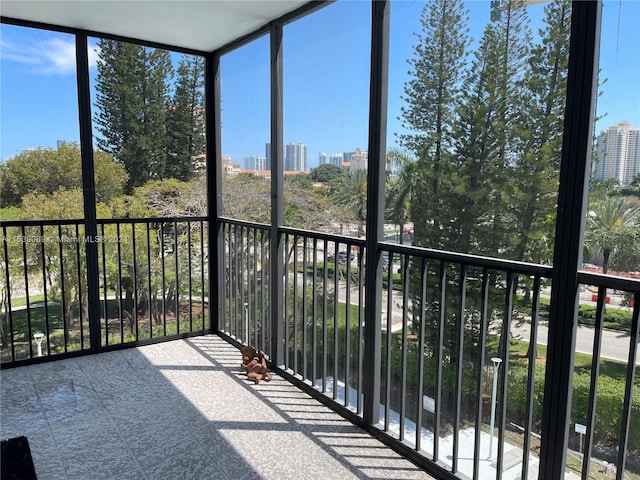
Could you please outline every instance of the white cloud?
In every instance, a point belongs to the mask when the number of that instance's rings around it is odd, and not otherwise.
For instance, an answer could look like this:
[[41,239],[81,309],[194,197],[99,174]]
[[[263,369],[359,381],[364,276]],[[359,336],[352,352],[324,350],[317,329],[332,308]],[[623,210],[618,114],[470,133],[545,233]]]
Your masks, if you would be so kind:
[[[31,41],[27,43],[11,43],[3,40],[1,44],[1,53],[3,61],[13,62],[21,64],[32,73],[63,76],[75,74],[76,66],[75,40],[71,38],[51,37],[36,41]],[[97,58],[97,45],[89,45],[89,68],[95,67]]]

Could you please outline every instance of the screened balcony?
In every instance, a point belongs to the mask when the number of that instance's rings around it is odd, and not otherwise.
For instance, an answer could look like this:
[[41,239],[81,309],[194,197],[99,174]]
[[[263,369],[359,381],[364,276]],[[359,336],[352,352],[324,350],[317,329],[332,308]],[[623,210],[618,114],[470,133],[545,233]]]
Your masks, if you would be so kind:
[[[77,117],[82,173],[81,215],[2,221],[2,280],[8,293],[2,309],[2,438],[28,437],[38,478],[86,478],[89,470],[99,478],[173,478],[187,473],[189,478],[618,478],[637,478],[640,471],[636,369],[640,303],[640,280],[581,271],[587,188],[590,170],[601,2],[573,2],[552,260],[536,263],[488,255],[415,246],[385,238],[385,187],[389,133],[393,54],[395,2],[300,2],[191,3],[182,11],[135,12],[96,2],[112,18],[129,19],[109,28],[96,13],[55,7],[66,2],[41,2],[38,9],[3,1],[3,27],[49,30],[70,35],[76,46]],[[149,190],[144,191],[166,214],[154,215],[123,205],[119,217],[101,210],[95,112],[98,97],[91,65],[92,38],[167,50],[204,59],[204,108],[199,117],[206,134],[205,155],[199,170],[204,193],[188,212],[172,210]],[[285,180],[293,148],[285,116],[297,114],[286,98],[308,113],[307,97],[327,93],[311,87],[297,98],[290,79],[302,83],[310,70],[290,67],[286,60],[319,61],[304,42],[315,15],[335,40],[350,19],[358,19],[342,47],[355,38],[366,38],[367,50],[347,59],[330,58],[321,66],[344,72],[342,80],[368,85],[358,98],[367,150],[365,218],[337,226],[331,205],[295,227],[294,191]],[[267,130],[268,183],[225,184],[235,167],[224,154],[234,138],[262,129]],[[264,350],[275,379],[253,385],[240,369],[242,344]],[[611,341],[605,322],[612,293],[625,300],[625,330]],[[596,309],[587,337],[582,333],[584,293]],[[621,395],[612,397],[598,379],[614,370]],[[210,36],[199,21],[209,15],[221,22]],[[189,192],[158,183],[155,190],[185,197]],[[251,115],[238,118],[229,113],[246,107],[252,101]],[[325,124],[309,116],[310,129],[322,130]],[[613,341],[616,359],[600,352]],[[243,200],[253,207],[236,215]],[[334,98],[337,118],[345,112]],[[241,195],[225,198],[236,187]],[[260,209],[263,218],[246,214]]]

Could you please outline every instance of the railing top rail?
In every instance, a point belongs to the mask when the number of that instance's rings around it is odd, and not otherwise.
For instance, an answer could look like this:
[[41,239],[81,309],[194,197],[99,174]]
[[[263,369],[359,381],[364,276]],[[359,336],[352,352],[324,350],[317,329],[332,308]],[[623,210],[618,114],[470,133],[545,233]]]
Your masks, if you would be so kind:
[[[209,219],[204,216],[194,216],[192,217],[161,217],[139,218],[125,218],[97,219],[97,224],[111,224],[122,223],[126,224],[139,223],[176,222],[189,222],[206,221]],[[41,220],[22,220],[0,221],[0,227],[44,226],[51,225],[73,225],[78,224],[80,225],[85,223],[85,219],[43,219]]]
[[388,242],[380,242],[380,249],[394,253],[405,254],[453,263],[462,264],[474,267],[485,267],[491,269],[507,271],[519,274],[523,274],[536,276],[544,278],[551,278],[553,268],[549,266],[476,255],[451,252],[414,246],[396,244]]
[[578,273],[578,280],[580,284],[584,284],[603,287],[632,292],[640,292],[640,279],[629,278],[590,272],[580,271]]
[[365,247],[365,239],[338,234],[326,233],[301,229],[286,227],[280,227],[280,232],[295,235],[299,235],[323,240],[334,241],[341,243],[346,243],[363,248]]
[[68,225],[83,224],[85,220],[81,219],[51,219],[49,220],[22,220],[4,221],[0,221],[0,227],[21,227],[53,225]]
[[204,216],[189,216],[187,217],[181,216],[177,217],[162,217],[140,218],[112,219],[97,219],[98,224],[126,223],[147,223],[170,222],[193,222],[206,221],[209,219]]
[[219,219],[222,223],[226,223],[232,225],[240,226],[248,228],[254,228],[264,230],[268,230],[271,228],[270,225],[261,223],[246,221],[236,219],[232,219],[227,217],[220,217]]

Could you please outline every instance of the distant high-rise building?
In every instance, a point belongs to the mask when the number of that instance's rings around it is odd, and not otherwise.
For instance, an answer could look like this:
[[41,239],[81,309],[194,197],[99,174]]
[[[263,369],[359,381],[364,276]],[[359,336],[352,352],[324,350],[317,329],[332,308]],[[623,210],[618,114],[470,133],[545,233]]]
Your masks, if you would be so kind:
[[341,166],[343,162],[343,154],[339,153],[335,153],[330,156],[330,164],[338,166]]
[[266,158],[265,169],[267,170],[271,170],[271,144],[266,142],[265,147],[265,160]]
[[245,160],[245,170],[267,170],[266,165],[266,157],[256,156],[252,156],[248,157],[245,157],[244,162]]
[[320,152],[319,157],[319,165],[326,164],[327,162],[327,154],[324,152]]
[[351,171],[363,169],[367,169],[368,156],[368,152],[360,148],[357,148],[356,151],[343,153],[342,165],[346,170]]
[[288,143],[285,148],[284,167],[285,171],[307,171],[307,145],[294,142]]
[[597,137],[596,152],[597,163],[594,168],[594,179],[599,180],[615,178],[621,186],[628,185],[636,175],[640,174],[640,128],[630,126],[628,122],[623,121],[602,131]]

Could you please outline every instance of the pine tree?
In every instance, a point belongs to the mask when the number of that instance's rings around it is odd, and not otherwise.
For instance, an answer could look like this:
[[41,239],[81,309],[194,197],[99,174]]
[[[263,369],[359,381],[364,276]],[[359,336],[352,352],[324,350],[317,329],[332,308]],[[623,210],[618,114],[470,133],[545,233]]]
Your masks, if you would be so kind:
[[96,140],[100,149],[109,153],[118,161],[124,165],[129,177],[126,191],[131,192],[135,186],[142,185],[152,178],[163,178],[166,158],[166,130],[165,123],[168,86],[173,74],[170,57],[167,51],[152,49],[113,40],[100,40],[98,44],[99,50],[98,72],[96,82],[96,102],[97,112],[94,117],[100,137]]
[[416,245],[435,248],[443,247],[440,243],[440,223],[445,215],[446,202],[442,198],[441,192],[445,178],[446,164],[449,160],[451,131],[455,116],[454,109],[460,90],[460,81],[465,68],[466,50],[469,43],[467,23],[468,13],[460,0],[432,0],[423,9],[420,20],[423,30],[421,34],[417,34],[418,42],[414,48],[415,56],[409,60],[411,79],[405,85],[403,98],[408,104],[402,111],[402,126],[411,132],[400,136],[401,144],[417,158],[416,172],[417,183],[411,205],[411,212],[414,223],[414,241]]
[[452,194],[448,200],[456,216],[452,218],[444,237],[449,241],[447,248],[457,251],[479,253],[486,255],[503,255],[508,244],[509,226],[507,221],[511,207],[507,200],[510,196],[514,161],[520,148],[521,118],[524,113],[520,106],[522,83],[530,38],[526,11],[519,2],[508,2],[500,21],[487,24],[464,85],[460,103],[457,109],[458,123],[454,131],[455,145],[455,161],[451,163],[452,168],[448,173]]
[[205,152],[204,121],[204,59],[199,57],[191,57],[183,56],[178,67],[175,90],[168,114],[168,135],[169,141],[167,162],[165,172],[166,176],[186,181],[194,176],[195,172],[194,163],[194,157]]
[[570,28],[571,4],[570,0],[556,0],[545,7],[545,28],[540,30],[540,42],[532,48],[527,64],[524,84],[526,96],[522,104],[526,109],[522,124],[523,147],[516,161],[512,203],[514,207],[514,222],[512,230],[515,234],[513,258],[537,263],[541,261],[549,262],[552,256],[554,227],[560,164],[567,75]]

